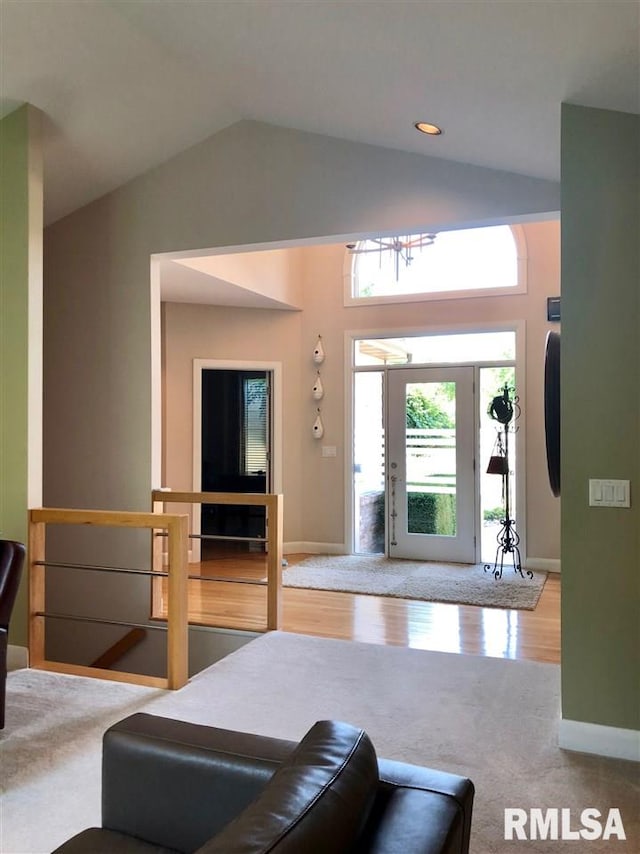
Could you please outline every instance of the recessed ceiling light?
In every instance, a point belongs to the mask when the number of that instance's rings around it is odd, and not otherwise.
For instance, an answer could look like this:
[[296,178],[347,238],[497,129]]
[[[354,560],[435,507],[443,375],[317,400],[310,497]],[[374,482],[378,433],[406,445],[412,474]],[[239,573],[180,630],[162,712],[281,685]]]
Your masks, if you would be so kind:
[[422,133],[429,135],[437,136],[442,134],[443,132],[441,128],[433,124],[427,122],[419,121],[414,124],[415,128]]

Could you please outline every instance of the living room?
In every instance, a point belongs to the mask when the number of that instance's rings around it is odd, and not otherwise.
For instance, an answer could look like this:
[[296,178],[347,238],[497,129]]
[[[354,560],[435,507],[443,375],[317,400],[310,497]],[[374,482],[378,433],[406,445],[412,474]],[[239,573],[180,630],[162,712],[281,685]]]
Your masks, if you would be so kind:
[[[164,253],[295,244],[337,235],[357,238],[369,234],[546,217],[561,210],[562,376],[562,718],[556,722],[564,746],[632,757],[640,724],[638,716],[638,506],[620,512],[588,507],[588,480],[595,476],[637,480],[640,473],[638,450],[637,147],[639,118],[630,110],[580,96],[579,86],[554,104],[562,116],[562,140],[552,140],[562,158],[562,182],[367,144],[251,120],[241,120],[83,207],[49,224],[44,231],[44,476],[37,487],[38,402],[19,393],[18,417],[3,410],[3,459],[15,460],[18,470],[3,474],[2,534],[25,540],[27,506],[61,506],[124,509],[148,509],[150,487],[161,485],[160,398],[152,396],[153,349],[160,346],[159,318],[152,323],[153,256]],[[15,184],[2,186],[12,259],[3,254],[2,283],[18,295],[17,313],[3,311],[3,330],[11,348],[11,360],[3,358],[2,388],[38,390],[32,358],[38,347],[37,312],[29,318],[27,296],[38,268],[38,240],[42,246],[42,197],[32,180],[42,148],[36,136],[37,111],[23,107],[2,121],[2,155]],[[22,592],[12,628],[12,643],[24,647],[27,634],[26,591]],[[107,559],[127,564],[132,558],[115,550]],[[314,342],[300,339],[301,354]],[[23,445],[31,430],[30,451]]]

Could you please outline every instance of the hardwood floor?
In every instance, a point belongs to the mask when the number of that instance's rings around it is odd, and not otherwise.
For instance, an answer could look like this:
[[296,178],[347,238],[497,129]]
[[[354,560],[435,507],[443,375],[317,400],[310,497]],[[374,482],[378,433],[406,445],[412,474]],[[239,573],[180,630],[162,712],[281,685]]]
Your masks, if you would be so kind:
[[[535,611],[520,611],[438,603],[335,592],[283,588],[283,630],[297,633],[438,651],[554,663],[560,663],[560,576],[552,573],[548,578]],[[237,578],[259,580],[265,576],[264,555],[226,557],[190,565],[190,574],[211,578],[207,581],[190,580],[189,617],[193,623],[259,631],[265,630],[266,587],[243,583],[218,582],[214,578]],[[290,566],[307,555],[287,555]]]

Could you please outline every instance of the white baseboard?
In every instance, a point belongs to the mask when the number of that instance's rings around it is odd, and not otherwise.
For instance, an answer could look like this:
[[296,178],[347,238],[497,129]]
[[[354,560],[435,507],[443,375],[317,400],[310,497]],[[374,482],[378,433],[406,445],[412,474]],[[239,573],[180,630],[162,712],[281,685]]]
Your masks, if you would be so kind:
[[301,553],[316,554],[332,554],[336,555],[347,554],[348,550],[344,544],[307,542],[288,542],[283,544],[283,554]]
[[613,727],[590,723],[565,719],[561,719],[559,726],[559,746],[563,749],[640,762],[640,731]]
[[526,569],[559,573],[561,572],[561,563],[559,559],[549,559],[532,557],[528,557],[522,562]]
[[16,645],[9,644],[7,650],[7,670],[10,671],[28,667],[28,648]]

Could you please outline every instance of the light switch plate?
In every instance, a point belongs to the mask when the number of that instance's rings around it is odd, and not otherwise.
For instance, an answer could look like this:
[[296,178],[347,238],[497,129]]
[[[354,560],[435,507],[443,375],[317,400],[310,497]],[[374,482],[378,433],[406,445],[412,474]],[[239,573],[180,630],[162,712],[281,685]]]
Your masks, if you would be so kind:
[[337,453],[337,449],[336,446],[322,446],[322,457],[336,457]]
[[621,507],[626,508],[630,507],[630,480],[608,479],[589,479],[589,506],[598,507]]

